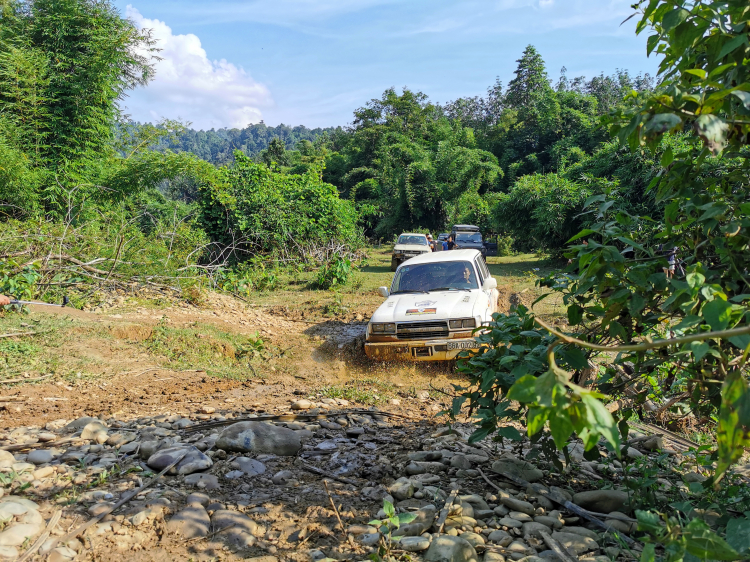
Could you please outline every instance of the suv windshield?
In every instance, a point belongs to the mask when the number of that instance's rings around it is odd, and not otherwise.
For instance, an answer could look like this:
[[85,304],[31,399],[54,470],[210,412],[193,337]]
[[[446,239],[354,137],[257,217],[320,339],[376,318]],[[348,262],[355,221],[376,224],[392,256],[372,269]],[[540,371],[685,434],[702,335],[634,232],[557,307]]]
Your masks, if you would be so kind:
[[474,269],[469,261],[452,261],[448,262],[427,263],[412,265],[406,264],[400,267],[392,284],[392,293],[414,291],[430,291],[440,289],[445,290],[478,289],[478,284]]
[[427,240],[425,236],[411,235],[400,235],[397,244],[402,245],[427,245]]
[[458,232],[454,241],[459,242],[482,243],[482,237],[480,233],[476,232]]

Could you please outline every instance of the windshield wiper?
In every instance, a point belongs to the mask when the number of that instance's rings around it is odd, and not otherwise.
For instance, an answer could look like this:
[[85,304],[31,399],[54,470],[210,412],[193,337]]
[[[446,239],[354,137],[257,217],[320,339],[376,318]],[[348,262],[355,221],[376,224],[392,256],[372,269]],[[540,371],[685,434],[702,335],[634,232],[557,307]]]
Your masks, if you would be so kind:
[[455,290],[458,291],[471,291],[471,289],[463,288],[447,287],[444,287],[440,288],[434,288],[426,292],[447,291]]
[[396,294],[421,293],[424,294],[428,294],[429,292],[430,291],[418,290],[398,290],[400,291],[395,291],[390,293],[391,295]]

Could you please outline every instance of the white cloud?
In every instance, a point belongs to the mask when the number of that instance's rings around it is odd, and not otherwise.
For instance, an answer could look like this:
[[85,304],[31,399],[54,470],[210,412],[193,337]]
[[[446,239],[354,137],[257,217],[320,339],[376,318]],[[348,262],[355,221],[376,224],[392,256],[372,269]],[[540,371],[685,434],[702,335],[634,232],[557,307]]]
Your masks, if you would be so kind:
[[153,121],[163,118],[180,118],[191,122],[193,128],[202,129],[225,127],[244,127],[262,120],[261,108],[272,106],[273,102],[268,87],[256,81],[243,69],[224,59],[211,61],[202,47],[199,37],[193,34],[175,35],[166,23],[156,19],[147,19],[134,7],[128,4],[125,15],[140,28],[149,28],[153,30],[153,37],[158,40],[157,47],[162,50],[158,53],[161,60],[155,63],[156,73],[154,80],[145,87],[134,91],[126,102],[127,110],[134,120]]

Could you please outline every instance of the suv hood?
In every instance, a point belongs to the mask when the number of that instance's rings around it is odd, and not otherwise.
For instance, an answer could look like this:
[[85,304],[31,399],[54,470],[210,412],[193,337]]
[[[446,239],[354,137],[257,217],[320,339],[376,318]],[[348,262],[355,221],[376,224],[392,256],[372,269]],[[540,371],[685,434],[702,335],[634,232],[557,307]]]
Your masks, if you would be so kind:
[[430,252],[430,246],[426,245],[402,244],[396,244],[393,249],[394,252]]
[[445,320],[453,318],[464,318],[475,317],[474,310],[477,299],[484,294],[482,290],[477,289],[470,291],[438,291],[427,294],[415,293],[391,295],[375,312],[371,318],[371,322],[393,322],[416,321]]

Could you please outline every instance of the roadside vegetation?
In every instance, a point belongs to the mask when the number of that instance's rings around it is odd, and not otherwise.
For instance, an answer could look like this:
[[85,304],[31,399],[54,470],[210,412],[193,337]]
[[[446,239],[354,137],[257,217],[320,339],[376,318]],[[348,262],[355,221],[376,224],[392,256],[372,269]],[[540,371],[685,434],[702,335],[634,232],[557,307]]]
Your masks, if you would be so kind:
[[[148,84],[158,52],[148,30],[139,31],[107,2],[83,0],[4,1],[0,10],[0,292],[21,299],[70,300],[73,307],[95,309],[117,291],[158,307],[163,299],[201,307],[211,289],[305,322],[363,322],[379,299],[374,289],[390,282],[388,242],[402,230],[441,232],[453,223],[474,223],[497,240],[501,256],[488,259],[501,288],[502,306],[480,352],[458,361],[452,416],[470,412],[478,424],[473,439],[521,439],[515,421],[523,422],[531,439],[552,456],[580,439],[594,461],[601,441],[617,456],[627,446],[630,428],[645,420],[685,432],[700,427],[702,446],[694,451],[695,463],[708,480],[690,483],[689,494],[657,499],[658,464],[638,466],[643,502],[637,514],[640,529],[650,537],[641,560],[746,559],[750,550],[750,520],[741,481],[731,471],[750,447],[750,394],[747,362],[750,351],[750,252],[748,184],[750,26],[746,2],[637,2],[638,33],[649,33],[648,49],[662,60],[658,80],[621,71],[612,76],[550,80],[540,53],[527,46],[507,87],[498,82],[483,96],[433,104],[424,92],[388,90],[358,109],[347,129],[281,131],[275,139],[263,128],[201,136],[181,123],[138,124],[126,122],[119,106],[128,90]],[[142,352],[177,370],[203,365],[215,375],[231,378],[263,377],[255,368],[279,360],[288,350],[274,347],[260,335],[250,337],[217,328],[175,327],[162,320],[137,343]],[[29,325],[11,308],[3,313],[3,327],[46,334],[43,340],[0,339],[0,362],[4,379],[64,371],[63,376],[81,376],[58,356],[76,329],[106,340],[105,331],[69,319]],[[374,367],[363,381],[322,385],[319,396],[375,404],[402,393]],[[226,146],[237,137],[247,141],[231,157]],[[709,508],[719,514],[710,525],[699,516]]]

